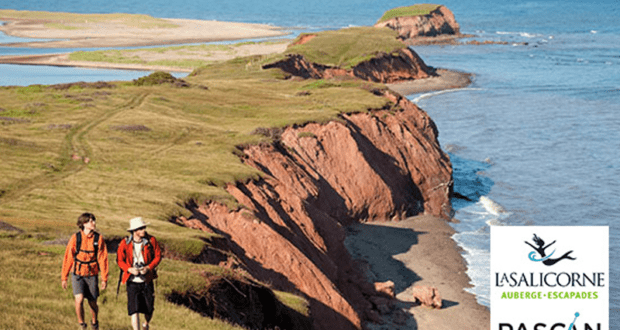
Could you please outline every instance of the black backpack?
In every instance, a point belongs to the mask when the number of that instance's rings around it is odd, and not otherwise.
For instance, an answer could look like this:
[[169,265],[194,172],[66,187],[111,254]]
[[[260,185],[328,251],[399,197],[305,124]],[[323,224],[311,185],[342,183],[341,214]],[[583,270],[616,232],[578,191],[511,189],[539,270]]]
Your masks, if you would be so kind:
[[[81,270],[82,265],[86,264],[90,268],[92,263],[96,263],[96,264],[99,269],[98,258],[99,241],[100,235],[98,232],[94,232],[94,251],[86,250],[82,250],[81,244],[82,242],[82,238],[81,231],[76,233],[76,253],[74,256],[74,273],[77,277],[78,263]],[[76,256],[81,252],[90,253],[94,253],[94,260],[87,261],[79,260]]]

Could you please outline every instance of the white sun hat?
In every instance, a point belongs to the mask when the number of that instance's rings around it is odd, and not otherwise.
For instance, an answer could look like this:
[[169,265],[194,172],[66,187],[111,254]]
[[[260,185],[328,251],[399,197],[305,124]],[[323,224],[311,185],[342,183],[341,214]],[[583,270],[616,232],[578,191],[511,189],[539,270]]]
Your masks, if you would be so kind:
[[126,230],[129,231],[131,231],[130,232],[142,227],[145,227],[151,223],[145,223],[142,217],[135,217],[137,218],[132,218],[130,221],[130,227]]

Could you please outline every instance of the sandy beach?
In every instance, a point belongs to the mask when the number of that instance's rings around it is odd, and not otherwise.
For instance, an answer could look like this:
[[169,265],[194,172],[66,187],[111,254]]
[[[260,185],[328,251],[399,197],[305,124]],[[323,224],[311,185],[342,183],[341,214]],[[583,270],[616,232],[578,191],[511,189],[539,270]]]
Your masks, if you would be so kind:
[[0,27],[0,31],[10,36],[26,38],[45,39],[51,39],[47,41],[38,41],[2,44],[6,47],[61,48],[129,47],[159,45],[182,44],[269,37],[281,36],[289,33],[277,27],[259,24],[182,19],[162,19],[172,27],[152,27],[146,28],[129,26],[112,21],[108,22],[72,23],[69,29],[48,28],[45,21],[28,19],[12,20]]
[[473,79],[473,74],[443,69],[437,69],[436,73],[438,76],[418,80],[406,81],[390,84],[386,84],[390,89],[404,95],[408,95],[443,90],[461,88],[465,87],[471,84]]
[[[451,237],[456,231],[444,220],[431,216],[417,216],[398,222],[371,223],[357,224],[349,227],[345,243],[353,257],[362,263],[366,269],[367,278],[372,282],[384,282],[390,280],[395,283],[396,305],[411,316],[405,325],[396,324],[389,316],[385,317],[383,325],[369,324],[370,329],[420,329],[424,330],[489,329],[490,325],[489,309],[477,303],[474,295],[462,290],[470,286],[465,264],[458,247]],[[414,303],[411,291],[414,286],[432,286],[438,288],[443,304],[443,309],[432,309]]]

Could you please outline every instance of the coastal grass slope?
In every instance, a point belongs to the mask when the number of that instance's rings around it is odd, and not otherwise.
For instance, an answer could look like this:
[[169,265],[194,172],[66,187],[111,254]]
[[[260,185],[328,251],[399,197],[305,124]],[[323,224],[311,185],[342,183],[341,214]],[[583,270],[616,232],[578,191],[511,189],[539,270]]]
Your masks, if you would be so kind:
[[310,62],[328,66],[349,69],[360,63],[371,59],[382,53],[393,53],[407,46],[397,39],[398,35],[396,31],[386,28],[362,27],[344,29],[301,34],[294,40],[254,42],[246,42],[228,45],[194,45],[118,50],[80,51],[69,54],[68,59],[74,62],[84,62],[122,64],[131,64],[139,66],[164,66],[169,68],[192,69],[222,61],[221,59],[231,55],[237,55],[248,52],[248,48],[252,47],[275,51],[276,53],[264,56],[264,64],[275,62],[282,59],[287,55],[297,54],[302,55]]
[[438,8],[441,5],[433,4],[417,4],[412,6],[400,7],[394,8],[385,12],[381,18],[376,22],[378,23],[399,17],[418,16],[427,15]]
[[[199,315],[167,301],[167,295],[203,285],[204,275],[227,271],[219,267],[192,263],[220,236],[183,227],[173,224],[175,217],[191,215],[187,205],[200,205],[207,201],[218,201],[232,210],[245,208],[224,189],[227,185],[256,179],[269,175],[242,163],[240,149],[248,145],[275,142],[283,127],[338,120],[339,114],[391,108],[395,105],[379,94],[386,86],[352,78],[328,79],[292,79],[279,69],[263,69],[264,64],[284,55],[240,57],[199,67],[183,80],[159,72],[134,81],[0,87],[0,146],[3,151],[0,174],[0,221],[23,230],[19,235],[0,231],[0,263],[3,269],[16,269],[0,276],[0,286],[7,294],[0,298],[0,309],[22,317],[0,319],[0,329],[16,323],[18,329],[52,329],[51,324],[70,325],[74,323],[70,292],[61,291],[58,278],[64,246],[70,234],[76,231],[75,218],[86,211],[96,214],[99,228],[109,240],[117,240],[127,235],[125,228],[130,217],[141,216],[150,221],[149,232],[160,239],[168,257],[162,264],[158,300],[168,312],[158,314],[158,329],[198,328],[197,323],[206,321]],[[306,43],[290,46],[286,53],[302,54],[319,63],[347,68],[369,59],[377,54],[394,52],[404,46],[390,29],[354,28],[320,33]],[[103,316],[112,327],[121,328],[127,322],[122,301],[113,298],[109,288],[101,298]],[[302,315],[308,315],[307,301],[295,295],[275,291],[279,300]],[[216,319],[210,329],[231,329],[236,328]],[[119,272],[111,258],[112,280]],[[40,301],[32,297],[48,289]],[[192,47],[176,50],[192,52]]]
[[68,60],[72,62],[84,62],[114,64],[128,64],[138,67],[164,67],[183,70],[192,70],[204,66],[246,55],[257,55],[275,52],[280,52],[285,49],[290,40],[280,41],[244,42],[232,44],[212,44],[190,45],[158,47],[149,48],[84,51],[73,52],[68,55]]
[[[236,146],[268,141],[272,138],[252,133],[258,128],[276,128],[291,125],[332,120],[341,112],[353,112],[383,107],[387,101],[370,93],[373,84],[360,81],[337,82],[315,89],[316,81],[286,81],[278,78],[279,71],[260,69],[260,57],[235,59],[224,64],[204,67],[187,78],[188,87],[175,87],[171,84],[151,86],[137,86],[131,82],[47,86],[1,87],[0,138],[4,154],[0,169],[3,175],[0,179],[0,216],[17,226],[28,226],[28,219],[36,219],[30,229],[68,234],[74,229],[73,220],[66,220],[66,226],[45,223],[74,218],[86,209],[102,216],[103,227],[122,234],[126,219],[137,214],[150,219],[167,220],[183,211],[186,201],[220,200],[233,208],[239,207],[222,187],[227,183],[256,179],[262,174],[241,162],[235,154]],[[168,231],[166,222],[161,222],[153,230]]]
[[[0,316],[0,328],[17,330],[38,329],[66,329],[77,328],[71,288],[64,290],[60,286],[59,269],[64,253],[64,246],[47,241],[42,236],[36,237],[26,234],[16,234],[0,230],[0,268],[4,270],[0,275]],[[211,265],[193,264],[176,260],[164,259],[159,268],[160,277],[156,285],[156,309],[153,322],[158,329],[191,329],[240,330],[246,328],[218,319],[207,318],[184,307],[168,301],[167,297],[174,293],[209,286],[207,275],[233,279],[241,276],[226,269]],[[116,254],[109,254],[110,274],[108,288],[102,291],[99,299],[100,313],[100,322],[103,329],[127,329],[129,320],[126,314],[126,293],[123,285],[116,297],[116,282],[119,276],[119,269],[115,265]],[[301,313],[307,313],[307,304],[303,298],[284,292],[274,291],[276,297],[286,306]]]
[[360,63],[368,60],[380,53],[391,53],[406,47],[403,43],[397,40],[398,35],[395,31],[385,28],[363,27],[350,28],[332,31],[325,31],[314,34],[303,34],[299,36],[285,52],[285,54],[297,54],[302,55],[311,62],[319,64],[349,69]]
[[[167,302],[166,294],[185,289],[174,287],[182,283],[194,283],[178,276],[190,276],[220,267],[196,265],[190,262],[211,246],[211,239],[219,236],[178,226],[168,221],[180,215],[190,216],[185,204],[215,200],[235,209],[244,208],[223,189],[225,184],[257,179],[265,174],[241,163],[237,147],[252,144],[273,142],[282,126],[337,120],[338,114],[364,111],[386,107],[390,102],[371,91],[385,87],[359,80],[285,80],[281,70],[262,70],[263,57],[255,56],[204,66],[182,81],[162,72],[131,82],[107,82],[0,88],[0,145],[4,153],[0,168],[0,221],[23,230],[24,234],[14,235],[0,231],[0,261],[3,269],[11,269],[0,277],[2,315],[19,315],[0,319],[0,328],[33,329],[55,329],[57,324],[69,326],[75,322],[70,292],[61,291],[58,277],[64,246],[69,235],[76,231],[75,218],[87,210],[97,215],[99,228],[108,239],[119,239],[126,235],[127,220],[134,216],[142,216],[152,223],[148,231],[159,238],[168,254],[178,260],[164,260],[157,296],[162,308],[156,320],[159,329],[199,328],[198,322],[214,322],[213,329],[236,329],[221,321],[207,321],[195,313]],[[102,318],[118,329],[126,322],[123,300],[113,298],[111,286],[102,296]],[[294,295],[276,292],[276,296],[292,309],[308,313],[305,300]],[[117,271],[111,259],[112,280]]]

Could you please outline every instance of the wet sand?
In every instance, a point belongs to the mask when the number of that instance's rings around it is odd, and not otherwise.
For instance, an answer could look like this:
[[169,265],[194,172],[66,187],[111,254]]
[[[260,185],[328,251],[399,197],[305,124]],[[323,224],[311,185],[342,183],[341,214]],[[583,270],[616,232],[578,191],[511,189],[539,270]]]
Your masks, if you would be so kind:
[[391,89],[403,95],[408,95],[449,89],[464,88],[473,82],[473,74],[449,70],[443,69],[437,69],[437,76],[429,78],[402,82],[390,84],[385,84]]

